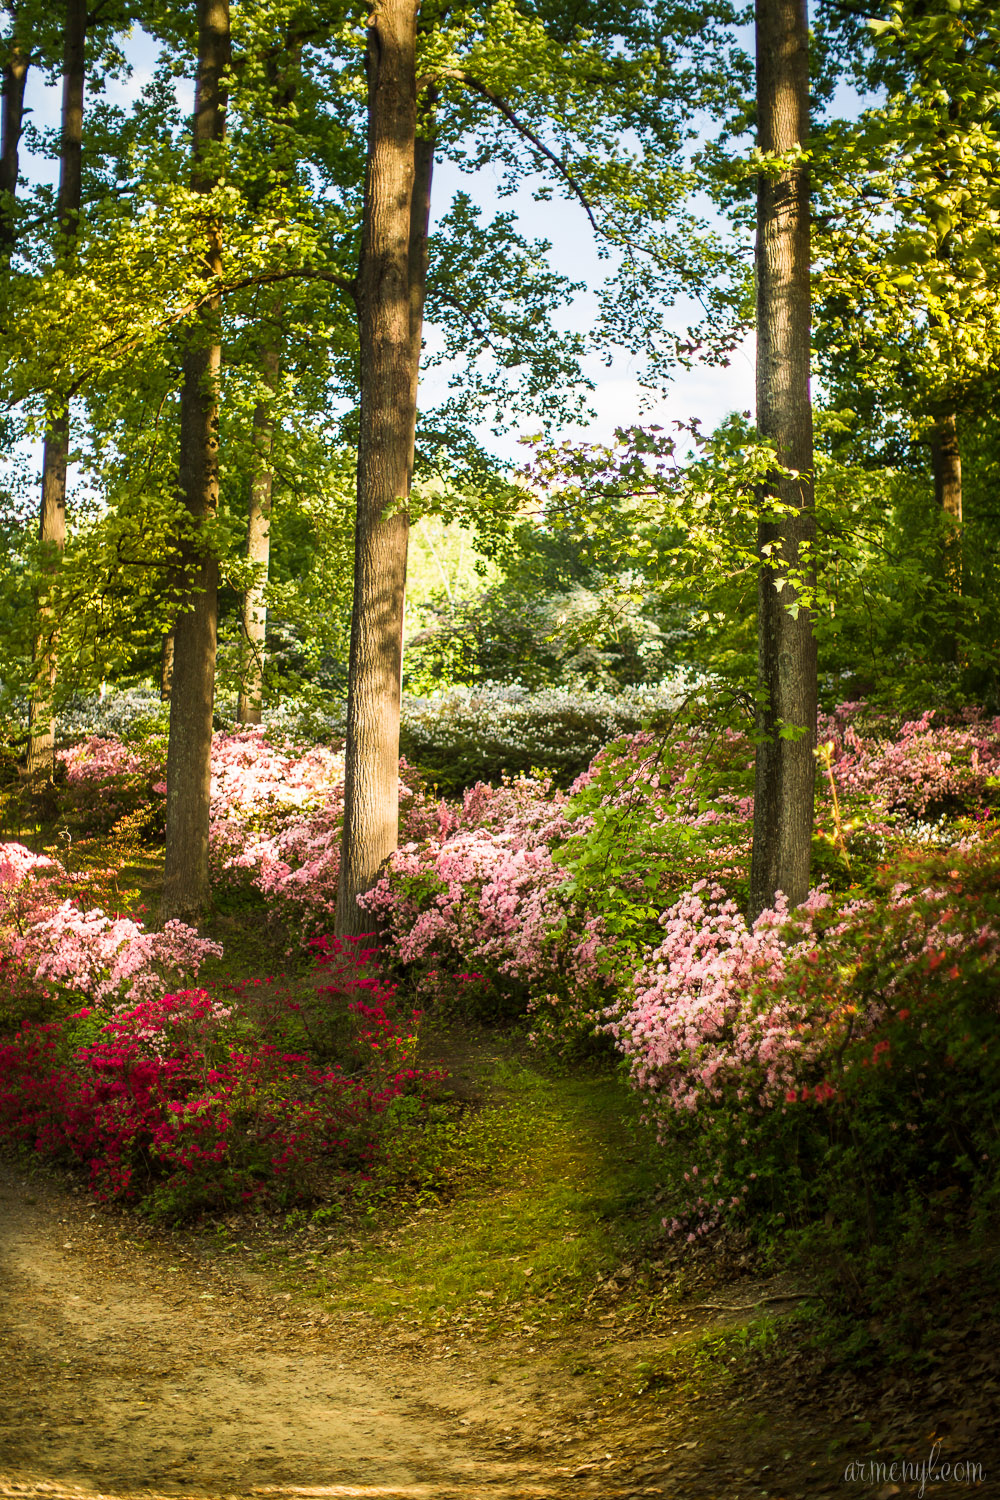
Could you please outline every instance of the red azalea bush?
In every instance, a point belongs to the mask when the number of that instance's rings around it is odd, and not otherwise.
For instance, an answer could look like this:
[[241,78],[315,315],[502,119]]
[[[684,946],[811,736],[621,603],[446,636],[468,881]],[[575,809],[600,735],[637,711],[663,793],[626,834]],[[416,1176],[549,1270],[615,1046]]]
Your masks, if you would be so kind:
[[[261,1200],[285,1203],[327,1191],[344,1175],[366,1170],[378,1149],[379,1118],[392,1100],[404,1094],[420,1096],[442,1076],[413,1068],[417,1013],[400,1010],[393,989],[364,973],[372,953],[325,940],[318,947],[319,964],[307,982],[291,988],[273,980],[223,991],[186,990],[108,1012],[83,1009],[61,1022],[25,1027],[0,1047],[0,1132],[50,1158],[87,1167],[95,1195],[132,1200],[149,1212],[174,1216]],[[311,1040],[320,1056],[288,1045]]]

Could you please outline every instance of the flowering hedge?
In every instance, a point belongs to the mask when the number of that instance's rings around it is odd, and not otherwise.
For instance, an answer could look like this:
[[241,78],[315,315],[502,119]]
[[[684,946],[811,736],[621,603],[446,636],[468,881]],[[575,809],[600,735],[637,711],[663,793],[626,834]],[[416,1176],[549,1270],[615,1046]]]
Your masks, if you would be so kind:
[[889,1196],[915,1180],[969,1192],[991,1150],[1000,1082],[984,1064],[987,1046],[1000,1059],[996,964],[1000,943],[1000,848],[994,811],[1000,752],[1000,720],[936,726],[931,714],[896,728],[855,708],[828,719],[816,830],[836,852],[832,884],[819,886],[794,914],[780,901],[750,927],[740,915],[752,826],[751,745],[737,733],[686,727],[663,739],[646,731],[602,752],[566,795],[537,782],[473,789],[433,837],[400,848],[367,903],[392,932],[396,952],[423,986],[467,999],[472,968],[479,994],[516,990],[540,1032],[564,1041],[582,1026],[612,1038],[664,1139],[686,1133],[710,1170],[687,1184],[672,1229],[702,1234],[723,1215],[763,1203],[792,1215],[816,1208],[835,1162],[853,1190]]
[[564,788],[583,771],[604,745],[649,723],[665,726],[697,689],[697,681],[682,677],[658,688],[631,688],[613,693],[546,689],[534,692],[511,686],[492,686],[472,690],[455,688],[429,699],[404,699],[401,727],[401,746],[408,759],[445,795],[455,795],[481,781],[492,782],[541,770]]
[[[746,735],[704,722],[637,731],[598,752],[567,791],[530,777],[476,785],[453,803],[434,800],[405,766],[400,846],[365,903],[388,936],[390,953],[422,1000],[529,1012],[536,1032],[564,1044],[583,1034],[614,1042],[661,1133],[690,1133],[713,1164],[674,1221],[693,1234],[764,1192],[794,1213],[813,1201],[831,1161],[849,1159],[875,1195],[892,1191],[894,1162],[913,1178],[970,1188],[990,1147],[993,1081],[983,1048],[995,1044],[999,915],[992,894],[1000,871],[995,814],[1000,773],[1000,721],[974,715],[940,724],[932,713],[899,725],[861,705],[845,705],[822,721],[816,835],[820,883],[797,913],[778,905],[749,928],[741,916],[752,829],[752,745]],[[217,735],[213,755],[212,849],[216,881],[250,882],[301,936],[324,930],[336,901],[343,766],[335,748],[281,744],[259,729]],[[91,744],[75,760],[81,778],[114,775],[115,755]],[[288,1029],[287,1015],[273,1044],[281,1055],[316,1057],[315,1038]],[[123,756],[121,776],[149,774],[140,770]]]

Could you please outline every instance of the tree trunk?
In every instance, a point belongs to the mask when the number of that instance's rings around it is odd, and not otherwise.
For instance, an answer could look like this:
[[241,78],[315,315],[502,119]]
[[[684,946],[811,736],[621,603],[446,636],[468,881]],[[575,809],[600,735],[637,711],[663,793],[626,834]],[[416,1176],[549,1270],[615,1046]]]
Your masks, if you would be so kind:
[[953,412],[940,419],[933,428],[930,441],[936,503],[942,512],[952,521],[958,525],[962,523],[962,469],[956,417]]
[[[936,504],[946,523],[941,549],[941,562],[945,587],[950,597],[960,596],[963,592],[962,503],[962,475],[961,454],[955,413],[951,412],[937,420],[931,432],[930,445]],[[957,663],[961,655],[959,640],[954,632],[946,630],[941,641],[941,649],[946,661]]]
[[14,249],[16,233],[15,209],[19,170],[19,147],[22,131],[25,92],[30,56],[17,35],[17,24],[15,15],[8,45],[8,55],[3,70],[2,112],[0,116],[0,266],[8,264]]
[[[65,507],[70,431],[68,393],[56,393],[44,436],[42,486],[39,517],[39,534],[44,581],[34,646],[34,681],[29,711],[29,738],[27,769],[32,776],[51,774],[54,768],[55,728],[53,701],[57,672],[57,646],[58,624],[52,596],[66,534]],[[82,196],[82,153],[87,17],[86,0],[67,0],[65,25],[60,173],[57,201],[57,261],[68,269],[74,253]]]
[[[270,461],[274,429],[273,403],[263,399],[256,404],[253,417],[254,469],[250,480],[246,557],[257,569],[255,580],[244,594],[242,606],[242,626],[248,658],[241,678],[236,718],[241,722],[259,724],[262,716],[263,674],[266,628],[266,608],[265,597],[269,566],[269,548],[273,477]],[[280,358],[279,346],[280,332],[276,327],[272,342],[262,350],[263,377],[273,393],[277,390]]]
[[160,690],[161,702],[169,702],[171,697],[174,653],[174,631],[172,627],[162,638],[161,655]]
[[[176,620],[167,766],[166,855],[161,913],[164,918],[197,919],[207,903],[209,890],[208,858],[212,736],[217,634],[218,561],[204,532],[217,511],[219,488],[219,383],[221,368],[221,297],[214,291],[208,295],[186,339],[180,402],[180,493],[189,517],[190,536],[183,544],[187,595]],[[193,191],[209,195],[215,187],[221,164],[215,149],[224,137],[226,105],[224,74],[230,57],[229,0],[198,0],[199,56],[193,125]],[[221,233],[215,224],[205,247],[205,278],[217,284],[222,270]]]
[[344,824],[336,928],[341,936],[370,929],[372,920],[357,905],[358,896],[370,888],[398,840],[398,767],[403,608],[408,536],[408,501],[413,462],[419,346],[414,350],[415,301],[411,272],[420,206],[415,201],[416,93],[415,58],[417,0],[382,0],[369,19],[367,59],[369,127],[360,265],[356,286],[361,358],[361,396],[358,459],[354,589],[349,675]]
[[[759,173],[757,216],[757,426],[763,437],[774,444],[781,467],[797,472],[794,479],[776,474],[759,496],[758,699],[753,845],[749,914],[755,918],[782,890],[793,907],[808,893],[814,801],[817,662],[810,610],[796,606],[797,588],[785,579],[792,570],[808,585],[814,567],[811,546],[814,534],[812,420],[810,390],[810,285],[809,177],[805,163],[794,161],[780,174]],[[768,156],[788,156],[808,141],[808,31],[804,0],[757,0],[757,116],[759,149]],[[776,516],[768,504],[772,498],[793,510]]]

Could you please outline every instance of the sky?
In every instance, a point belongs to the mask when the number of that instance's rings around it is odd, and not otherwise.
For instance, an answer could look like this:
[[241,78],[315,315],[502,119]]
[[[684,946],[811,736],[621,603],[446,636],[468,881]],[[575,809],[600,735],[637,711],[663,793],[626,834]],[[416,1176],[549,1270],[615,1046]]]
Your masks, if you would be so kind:
[[[595,417],[583,427],[567,428],[557,436],[602,441],[612,437],[615,427],[640,422],[664,425],[697,419],[710,431],[732,410],[752,411],[754,379],[752,338],[734,353],[728,369],[696,364],[690,372],[680,371],[668,393],[651,407],[645,407],[633,360],[623,352],[608,366],[596,356],[586,359],[583,372],[595,385],[590,401]],[[514,197],[498,198],[496,179],[487,168],[470,177],[446,161],[435,168],[434,218],[440,219],[458,189],[468,192],[489,218],[495,211],[518,211],[520,232],[530,239],[545,238],[551,242],[550,262],[556,270],[574,280],[585,280],[591,286],[607,275],[607,263],[598,260],[593,233],[580,204],[555,197],[542,205],[533,200],[529,183]],[[107,82],[106,100],[127,108],[151,76],[158,48],[149,38],[138,32],[124,47],[133,67],[131,79]],[[27,102],[36,126],[58,126],[61,95],[60,84],[45,86],[37,73],[30,75]],[[561,312],[558,326],[585,333],[593,318],[594,297],[584,292]],[[486,429],[479,435],[485,447],[504,459],[524,460],[517,431],[499,439]],[[433,405],[437,397],[445,395],[446,371],[430,370],[422,385],[423,404]],[[56,163],[22,156],[22,171],[34,180],[56,180]],[[669,325],[682,330],[699,316],[698,307],[682,302],[666,316]]]
[[[668,393],[649,408],[643,403],[649,398],[639,385],[636,360],[622,352],[609,367],[596,355],[584,361],[584,373],[596,386],[589,401],[596,418],[585,428],[566,428],[561,436],[603,441],[611,437],[616,427],[638,423],[666,425],[698,419],[705,430],[711,431],[732,411],[752,411],[754,400],[754,344],[751,336],[735,352],[727,369],[697,363],[690,372],[680,371]],[[514,197],[498,198],[497,180],[487,169],[469,177],[447,162],[435,167],[436,217],[441,215],[456,190],[469,191],[487,218],[494,212],[517,210],[520,231],[527,239],[542,238],[551,242],[550,259],[555,269],[574,280],[596,285],[608,274],[608,262],[598,259],[594,234],[581,204],[556,197],[542,204],[533,201],[530,182]],[[568,331],[586,332],[592,321],[597,298],[582,292],[558,319]],[[703,316],[701,306],[686,298],[665,312],[667,325],[680,332]],[[508,440],[489,439],[495,451],[517,456],[515,436]]]

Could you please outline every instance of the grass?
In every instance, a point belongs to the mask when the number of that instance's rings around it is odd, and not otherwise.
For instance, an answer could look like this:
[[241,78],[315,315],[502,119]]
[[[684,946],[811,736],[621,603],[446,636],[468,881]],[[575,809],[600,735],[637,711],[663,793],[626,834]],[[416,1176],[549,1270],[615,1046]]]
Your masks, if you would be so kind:
[[662,1233],[653,1202],[664,1171],[663,1159],[638,1119],[635,1101],[615,1074],[556,1075],[538,1061],[491,1055],[481,1037],[477,1081],[483,1101],[474,1109],[454,1102],[438,1105],[422,1120],[412,1113],[389,1118],[387,1159],[359,1198],[352,1232],[318,1239],[333,1217],[329,1208],[293,1217],[289,1226],[302,1229],[302,1248],[275,1252],[299,1291],[319,1297],[332,1308],[434,1328],[459,1326],[484,1332],[529,1323],[542,1341],[553,1338],[607,1287],[616,1292],[614,1317],[648,1313],[656,1295],[650,1262]]

